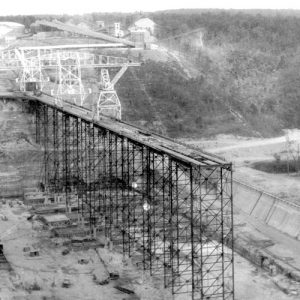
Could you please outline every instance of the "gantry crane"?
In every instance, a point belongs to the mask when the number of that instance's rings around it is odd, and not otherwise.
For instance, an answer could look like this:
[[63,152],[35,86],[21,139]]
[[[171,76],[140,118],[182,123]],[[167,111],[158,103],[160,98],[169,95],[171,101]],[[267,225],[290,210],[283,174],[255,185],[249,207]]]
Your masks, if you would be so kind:
[[[51,90],[51,94],[55,99],[56,105],[62,106],[64,101],[71,102],[82,107],[87,96],[92,91],[84,86],[81,72],[83,68],[100,68],[99,96],[96,105],[96,114],[98,117],[103,114],[121,119],[121,104],[114,88],[115,85],[125,72],[129,66],[140,66],[139,62],[132,62],[125,58],[102,55],[97,55],[85,52],[60,50],[56,48],[43,46],[43,47],[30,47],[8,50],[0,52],[0,69],[17,70],[19,73],[17,80],[20,90],[24,92],[35,91],[44,91],[46,87],[52,86]],[[111,80],[109,72],[111,68],[120,69]],[[50,80],[50,76],[54,74],[54,79]]]

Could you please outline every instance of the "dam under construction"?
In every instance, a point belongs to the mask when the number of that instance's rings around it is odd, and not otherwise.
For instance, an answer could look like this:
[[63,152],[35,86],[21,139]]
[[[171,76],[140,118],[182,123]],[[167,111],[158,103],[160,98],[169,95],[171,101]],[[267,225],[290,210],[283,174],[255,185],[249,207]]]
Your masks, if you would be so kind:
[[124,255],[133,256],[140,256],[142,267],[152,275],[162,277],[166,288],[170,288],[173,294],[188,293],[194,299],[233,299],[233,261],[232,198],[231,187],[232,183],[231,164],[176,143],[169,139],[147,132],[122,122],[108,119],[94,121],[92,113],[82,108],[67,104],[59,108],[50,97],[40,96],[25,100],[26,104],[35,114],[36,142],[42,147],[44,172],[43,191],[53,196],[59,195],[64,198],[67,211],[75,210],[88,225],[95,236],[100,232],[116,244],[121,243]]
[[[93,38],[93,42],[58,45],[25,45],[0,51],[0,120],[2,145],[0,149],[0,198],[0,243],[0,297],[12,299],[88,299],[203,300],[262,299],[267,284],[272,295],[277,295],[279,289],[283,300],[296,297],[300,291],[299,228],[299,205],[272,195],[247,183],[237,170],[238,166],[225,156],[210,152],[122,120],[126,110],[114,87],[128,69],[141,67],[143,63],[134,52],[136,47],[134,42],[55,21],[38,21],[39,26],[60,32],[67,32],[83,39]],[[138,82],[145,95],[151,102],[144,83]],[[257,291],[252,285],[259,281]]]
[[[37,48],[25,48],[6,51],[1,54],[2,70],[19,70],[21,75],[17,82],[22,93],[7,92],[2,95],[2,101],[9,106],[12,101],[21,102],[23,109],[34,116],[35,142],[41,148],[41,176],[36,188],[24,189],[24,203],[32,206],[34,214],[51,229],[52,234],[59,237],[67,236],[75,238],[86,234],[96,244],[98,234],[114,245],[121,245],[123,256],[138,258],[138,265],[155,277],[162,278],[163,286],[174,295],[184,294],[193,299],[234,299],[232,192],[232,165],[212,155],[206,154],[164,137],[136,127],[121,121],[121,104],[113,87],[128,68],[140,64],[121,58],[61,50],[50,47]],[[99,68],[101,77],[99,97],[95,105],[88,107],[84,104],[89,93],[82,83],[81,74],[83,68]],[[109,68],[120,69],[110,80]],[[71,219],[62,213],[78,215],[75,223]],[[53,70],[57,76],[53,80]],[[47,71],[51,78],[47,80]]]
[[214,157],[192,150],[163,137],[143,131],[125,123],[108,119],[93,122],[93,116],[89,111],[67,104],[62,108],[57,106],[50,97],[43,96],[25,100],[6,99],[6,101],[23,101],[35,115],[36,141],[43,149],[43,191],[53,196],[59,195],[64,198],[67,212],[75,209],[96,237],[99,232],[116,244],[121,243],[124,255],[133,256],[140,256],[142,267],[153,275],[162,276],[165,288],[170,288],[173,294],[188,293],[194,299],[203,299],[211,297],[222,299],[233,299],[233,260],[231,172],[231,165]]

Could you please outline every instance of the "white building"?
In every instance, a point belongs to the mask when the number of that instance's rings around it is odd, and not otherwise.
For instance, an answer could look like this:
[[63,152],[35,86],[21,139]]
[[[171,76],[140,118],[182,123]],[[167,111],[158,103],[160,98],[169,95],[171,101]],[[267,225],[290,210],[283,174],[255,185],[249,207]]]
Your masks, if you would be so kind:
[[123,29],[122,31],[121,28],[121,24],[119,22],[115,22],[114,25],[114,31],[113,35],[116,37],[123,37],[124,35]]
[[0,22],[0,38],[3,38],[12,39],[23,35],[25,31],[25,26],[22,24],[17,23],[13,22]]
[[138,20],[128,29],[130,32],[140,30],[145,30],[149,31],[151,35],[154,35],[155,31],[156,23],[151,20],[152,19],[146,18],[142,18]]

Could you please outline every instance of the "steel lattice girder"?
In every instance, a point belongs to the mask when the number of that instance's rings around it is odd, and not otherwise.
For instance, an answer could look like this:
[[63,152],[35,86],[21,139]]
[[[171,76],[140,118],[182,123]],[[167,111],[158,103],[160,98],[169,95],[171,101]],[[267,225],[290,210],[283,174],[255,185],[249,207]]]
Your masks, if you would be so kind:
[[[116,57],[104,55],[98,55],[86,52],[66,51],[59,51],[50,47],[49,48],[15,49],[4,51],[0,51],[0,69],[7,70],[13,70],[15,69],[20,71],[20,75],[18,79],[20,84],[20,90],[24,92],[30,90],[38,90],[49,93],[55,97],[56,105],[63,106],[64,101],[70,102],[80,106],[83,106],[85,100],[89,93],[91,93],[91,89],[85,89],[81,73],[82,69],[91,68],[101,68],[101,88],[96,106],[96,112],[98,117],[102,114],[121,119],[121,105],[114,86],[126,71],[129,66],[140,66],[140,63],[130,61],[123,57]],[[108,68],[121,68],[111,81],[108,72]],[[55,82],[51,82],[47,74],[52,73],[56,69],[56,75]],[[31,87],[27,88],[28,83]]]
[[54,69],[58,67],[58,59],[61,60],[62,66],[78,66],[77,60],[79,60],[80,65],[86,68],[91,67],[89,68],[100,67],[106,68],[113,67],[121,67],[125,65],[132,66],[138,66],[141,64],[136,62],[131,62],[127,59],[123,57],[118,57],[103,55],[97,55],[88,52],[84,52],[61,50],[53,49],[50,45],[49,49],[32,49],[28,50],[22,49],[14,49],[10,50],[0,51],[0,69],[22,69],[24,66],[24,60],[31,61],[31,68],[36,68],[37,64],[43,69]]
[[173,294],[187,293],[191,295],[191,299],[234,299],[233,272],[232,176],[231,164],[194,165],[125,136],[116,133],[106,128],[71,115],[57,108],[38,104],[36,110],[37,141],[43,145],[45,150],[45,186],[54,192],[64,192],[67,198],[68,194],[78,193],[78,209],[90,226],[102,231],[116,243],[122,243],[124,253],[135,258],[153,275],[162,277],[166,288],[170,288]]

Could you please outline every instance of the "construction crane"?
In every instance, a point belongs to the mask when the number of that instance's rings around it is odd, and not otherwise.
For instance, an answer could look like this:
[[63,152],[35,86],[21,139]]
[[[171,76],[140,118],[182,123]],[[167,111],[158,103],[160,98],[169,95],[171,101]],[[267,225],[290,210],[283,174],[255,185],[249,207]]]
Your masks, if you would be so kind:
[[[60,50],[56,48],[42,46],[44,47],[30,47],[8,50],[0,52],[0,69],[5,70],[14,70],[20,72],[17,81],[21,92],[42,92],[52,84],[50,91],[55,100],[56,105],[62,106],[64,101],[71,102],[79,106],[83,106],[86,98],[92,90],[84,86],[82,78],[82,69],[87,68],[100,68],[99,96],[96,105],[96,114],[98,118],[102,114],[121,119],[121,104],[114,87],[119,80],[130,66],[140,66],[139,62],[132,62],[125,58],[103,55],[97,55],[86,52]],[[111,68],[119,70],[111,80],[109,72]],[[55,80],[50,80],[48,75],[55,73]]]
[[121,119],[121,104],[115,89],[114,90],[114,86],[126,71],[128,67],[128,64],[124,64],[122,67],[112,80],[110,80],[108,69],[106,68],[101,69],[100,93],[97,104],[97,114],[98,116],[102,114],[105,115],[111,115],[117,119]]

